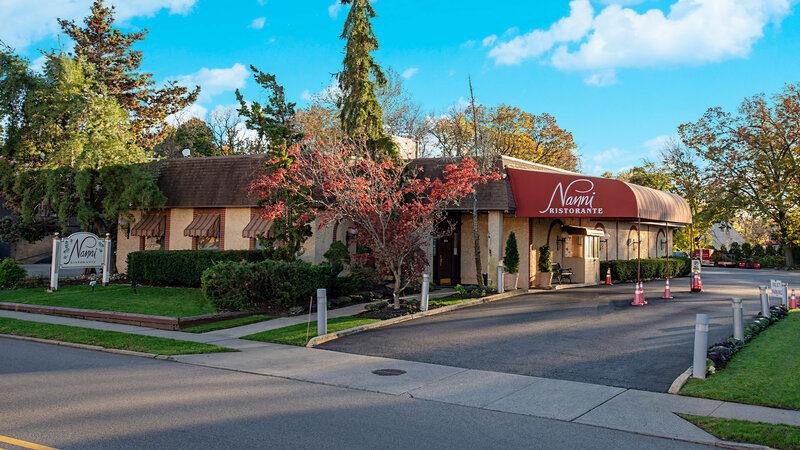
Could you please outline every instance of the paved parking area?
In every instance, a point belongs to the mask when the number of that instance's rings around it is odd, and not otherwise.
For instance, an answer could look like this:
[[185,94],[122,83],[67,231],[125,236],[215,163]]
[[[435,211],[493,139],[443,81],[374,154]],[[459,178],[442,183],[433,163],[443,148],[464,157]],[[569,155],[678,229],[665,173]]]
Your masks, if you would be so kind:
[[773,278],[800,285],[800,273],[782,271],[733,269],[703,269],[704,294],[689,293],[689,278],[672,280],[673,300],[662,300],[663,281],[645,283],[645,291],[649,304],[643,307],[630,306],[634,289],[633,284],[594,287],[536,293],[403,323],[343,338],[323,344],[319,348],[350,353],[440,364],[451,366],[590,383],[660,392],[665,392],[676,377],[691,364],[696,313],[706,313],[711,317],[710,342],[727,338],[731,334],[732,314],[730,296],[743,297],[746,320],[759,311],[758,284],[767,284]]

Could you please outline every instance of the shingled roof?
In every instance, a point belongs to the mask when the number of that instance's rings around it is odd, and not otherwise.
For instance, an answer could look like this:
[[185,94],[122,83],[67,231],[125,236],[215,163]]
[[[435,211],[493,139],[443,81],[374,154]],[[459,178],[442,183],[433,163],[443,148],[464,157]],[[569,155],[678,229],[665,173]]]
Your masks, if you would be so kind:
[[256,206],[256,199],[248,195],[248,185],[257,177],[265,172],[266,155],[236,155],[232,156],[180,158],[159,161],[159,177],[157,183],[163,194],[167,197],[165,208],[241,207]]

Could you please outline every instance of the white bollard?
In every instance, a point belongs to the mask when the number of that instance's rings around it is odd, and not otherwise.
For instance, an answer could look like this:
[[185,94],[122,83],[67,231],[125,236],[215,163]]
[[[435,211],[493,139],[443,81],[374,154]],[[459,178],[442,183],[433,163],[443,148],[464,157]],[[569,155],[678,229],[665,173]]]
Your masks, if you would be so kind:
[[498,266],[497,269],[497,279],[498,277],[497,286],[497,293],[501,295],[504,291],[504,267],[502,266]]
[[429,294],[430,274],[423,274],[423,279],[421,292],[420,307],[421,311],[427,311],[429,304]]
[[787,283],[783,283],[783,296],[781,300],[781,304],[782,306],[786,306],[788,305],[789,293],[789,284]]
[[322,288],[317,290],[317,314],[318,330],[317,335],[320,336],[327,334],[327,298],[326,289]]
[[741,341],[744,341],[744,331],[743,333],[744,325],[743,319],[742,298],[732,298],[733,320],[733,337]]
[[102,280],[102,286],[108,286],[110,282],[111,258],[111,241],[110,234],[106,232],[104,243],[104,256]]
[[706,365],[708,341],[709,317],[707,314],[696,314],[696,321],[694,349],[692,376],[695,378],[705,379],[706,375]]
[[759,289],[760,289],[761,311],[762,315],[770,319],[771,315],[769,308],[769,298],[767,292],[767,286],[760,286]]

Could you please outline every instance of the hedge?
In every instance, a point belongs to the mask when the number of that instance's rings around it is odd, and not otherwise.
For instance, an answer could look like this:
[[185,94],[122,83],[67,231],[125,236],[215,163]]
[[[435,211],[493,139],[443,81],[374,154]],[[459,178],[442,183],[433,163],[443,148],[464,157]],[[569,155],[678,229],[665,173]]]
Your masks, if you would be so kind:
[[165,251],[139,251],[130,253],[127,258],[128,266],[128,279],[132,282],[147,285],[183,286],[194,287],[200,286],[202,272],[211,267],[216,263],[222,261],[242,261],[253,262],[265,260],[262,250],[225,250],[221,251],[211,250],[167,250]]
[[331,288],[337,278],[329,264],[314,265],[299,261],[289,263],[280,261],[267,260],[259,262],[246,262],[224,261],[217,263],[202,273],[202,293],[220,309],[231,310],[242,310],[260,307],[280,307],[288,309],[297,306],[309,306],[309,300],[314,297],[318,288]]
[[[600,262],[600,271],[601,279],[604,279],[608,268],[610,267],[613,280],[619,282],[630,282],[637,281],[637,260],[613,260]],[[667,258],[641,259],[641,276],[642,280],[661,279],[666,278],[667,272]],[[669,258],[670,278],[687,275],[691,272],[691,262],[689,258],[679,258]]]

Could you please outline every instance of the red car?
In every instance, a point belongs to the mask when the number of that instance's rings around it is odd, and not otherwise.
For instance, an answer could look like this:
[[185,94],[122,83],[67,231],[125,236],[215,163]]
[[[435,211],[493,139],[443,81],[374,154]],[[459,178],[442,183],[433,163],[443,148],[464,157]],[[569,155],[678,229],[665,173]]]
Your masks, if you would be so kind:
[[756,263],[751,261],[746,261],[748,262],[743,262],[739,263],[739,268],[756,269],[760,269],[761,267],[760,263]]

